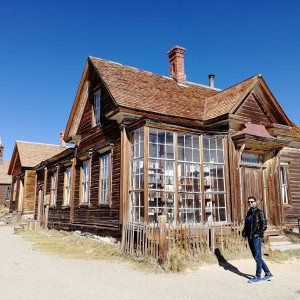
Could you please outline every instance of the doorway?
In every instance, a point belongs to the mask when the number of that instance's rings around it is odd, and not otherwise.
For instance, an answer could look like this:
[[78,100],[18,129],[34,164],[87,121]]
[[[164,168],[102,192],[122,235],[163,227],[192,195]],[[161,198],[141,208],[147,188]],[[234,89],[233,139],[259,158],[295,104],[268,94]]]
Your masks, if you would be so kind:
[[264,192],[263,175],[263,171],[262,167],[246,166],[241,166],[241,181],[242,187],[241,185],[242,190],[241,195],[241,212],[242,220],[244,220],[247,214],[248,209],[248,205],[247,201],[249,196],[253,196],[257,199],[258,205],[260,209],[264,210]]

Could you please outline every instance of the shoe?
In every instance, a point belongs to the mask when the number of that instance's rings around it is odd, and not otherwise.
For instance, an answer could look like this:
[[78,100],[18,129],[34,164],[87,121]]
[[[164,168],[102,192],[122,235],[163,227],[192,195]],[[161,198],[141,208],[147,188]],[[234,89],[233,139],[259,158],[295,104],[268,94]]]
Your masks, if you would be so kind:
[[258,283],[263,282],[263,279],[259,277],[255,277],[251,279],[247,282],[250,283]]
[[267,275],[266,275],[261,279],[264,281],[270,281],[275,277],[271,274]]

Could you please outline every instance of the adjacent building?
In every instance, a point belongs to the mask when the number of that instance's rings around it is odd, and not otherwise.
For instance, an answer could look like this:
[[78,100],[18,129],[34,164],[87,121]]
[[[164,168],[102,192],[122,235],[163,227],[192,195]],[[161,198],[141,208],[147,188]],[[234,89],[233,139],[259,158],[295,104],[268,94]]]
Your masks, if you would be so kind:
[[9,205],[11,190],[11,176],[6,173],[8,173],[9,161],[7,161],[3,160],[4,148],[1,138],[0,139],[0,207],[6,206],[7,208]]

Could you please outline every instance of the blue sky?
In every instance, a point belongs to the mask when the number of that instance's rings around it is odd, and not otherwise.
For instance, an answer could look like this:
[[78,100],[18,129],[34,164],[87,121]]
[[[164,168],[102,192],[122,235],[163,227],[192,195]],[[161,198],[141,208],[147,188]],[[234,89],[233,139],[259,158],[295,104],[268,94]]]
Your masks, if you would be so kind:
[[175,45],[186,47],[185,68],[187,80],[208,85],[208,73],[216,74],[215,86],[224,89],[256,74],[261,73],[278,101],[290,119],[300,125],[299,105],[300,57],[300,1],[295,0],[285,1],[274,0],[232,1],[173,0],[157,1],[99,1],[64,1],[1,0],[0,6],[0,136],[5,147],[4,160],[10,160],[15,141],[19,140],[55,144],[59,144],[59,132],[65,128],[86,60],[89,55],[103,58],[163,75],[169,75],[167,51]]

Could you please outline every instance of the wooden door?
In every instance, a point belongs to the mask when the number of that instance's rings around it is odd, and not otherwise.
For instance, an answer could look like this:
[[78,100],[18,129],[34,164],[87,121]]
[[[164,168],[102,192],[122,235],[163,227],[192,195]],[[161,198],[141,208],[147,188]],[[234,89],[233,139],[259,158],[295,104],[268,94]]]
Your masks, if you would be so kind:
[[241,196],[241,212],[242,220],[244,220],[248,210],[249,209],[247,201],[249,196],[253,196],[257,199],[259,208],[264,209],[264,197],[263,192],[264,194],[263,183],[263,172],[262,168],[258,167],[254,167],[242,166],[241,173],[241,179],[242,187],[241,185],[242,191]]

